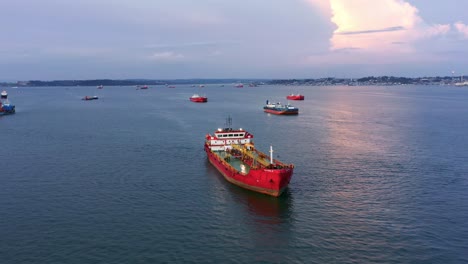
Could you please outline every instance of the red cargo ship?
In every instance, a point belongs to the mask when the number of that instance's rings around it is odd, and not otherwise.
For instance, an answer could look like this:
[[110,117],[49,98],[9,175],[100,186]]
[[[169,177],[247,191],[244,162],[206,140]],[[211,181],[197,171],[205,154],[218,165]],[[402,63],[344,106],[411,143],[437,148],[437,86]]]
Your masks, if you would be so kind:
[[195,94],[189,98],[190,100],[190,101],[199,103],[203,103],[207,102],[207,98],[206,96],[202,96],[197,94]]
[[293,174],[294,165],[283,163],[273,158],[273,148],[270,146],[270,156],[261,152],[254,147],[253,139],[253,135],[241,128],[236,130],[231,128],[231,119],[228,117],[227,128],[220,128],[212,134],[206,134],[204,149],[210,162],[224,177],[227,181],[244,188],[257,192],[277,197],[280,196],[287,187]]
[[304,100],[304,95],[298,94],[291,94],[286,97],[289,100]]

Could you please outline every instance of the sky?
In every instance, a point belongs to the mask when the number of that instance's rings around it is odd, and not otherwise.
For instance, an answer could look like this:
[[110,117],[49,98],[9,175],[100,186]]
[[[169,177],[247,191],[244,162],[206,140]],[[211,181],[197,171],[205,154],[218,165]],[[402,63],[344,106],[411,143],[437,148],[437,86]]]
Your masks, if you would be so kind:
[[263,78],[272,79],[295,78],[321,78],[325,77],[354,78],[369,76],[403,76],[407,77],[468,75],[468,0],[195,0],[9,0],[0,1],[0,81],[34,80],[127,79],[131,78],[166,79],[211,78]]

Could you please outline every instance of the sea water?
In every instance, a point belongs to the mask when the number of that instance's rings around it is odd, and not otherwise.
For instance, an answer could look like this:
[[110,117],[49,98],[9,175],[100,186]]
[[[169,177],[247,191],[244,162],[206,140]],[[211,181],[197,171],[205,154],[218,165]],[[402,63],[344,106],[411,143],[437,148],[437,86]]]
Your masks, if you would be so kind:
[[[0,263],[306,263],[468,263],[468,89],[448,86],[335,86],[331,87],[267,86],[236,88],[232,85],[209,85],[196,87],[178,85],[174,90],[163,86],[153,86],[146,90],[137,90],[133,87],[23,87],[8,90],[11,102],[16,105],[16,114],[0,117],[1,140],[0,145]],[[287,192],[279,199],[247,191],[228,183],[207,160],[203,149],[204,135],[224,126],[227,116],[233,118],[233,128],[242,128],[253,134],[256,147],[265,152],[273,145],[275,158],[296,166]],[[299,109],[299,116],[279,116],[263,113],[264,101],[286,103],[286,95],[298,92],[306,96],[304,101],[289,101]],[[208,96],[208,103],[191,103],[188,98],[195,93]],[[84,95],[99,96],[99,100],[83,101]]]

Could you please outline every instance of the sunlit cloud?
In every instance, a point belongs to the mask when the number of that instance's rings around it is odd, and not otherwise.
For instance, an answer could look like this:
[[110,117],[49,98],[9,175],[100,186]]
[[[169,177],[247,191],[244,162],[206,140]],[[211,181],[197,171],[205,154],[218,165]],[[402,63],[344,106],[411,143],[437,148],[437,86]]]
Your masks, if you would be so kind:
[[[432,40],[444,36],[453,36],[454,33],[463,35],[464,38],[468,38],[468,26],[461,22],[457,22],[453,26],[449,24],[440,24],[430,25],[421,17],[417,8],[404,0],[352,0],[304,0],[328,15],[328,19],[336,26],[329,41],[329,54],[325,56],[310,56],[306,61],[325,61],[327,57],[331,61],[337,60],[341,63],[352,63],[366,59],[371,60],[376,63],[397,62],[401,60],[408,61],[420,59],[425,60],[433,60],[426,56],[422,55],[418,45],[422,43],[428,43]],[[408,55],[421,55],[420,58]]]
[[463,35],[464,38],[468,38],[468,25],[465,24],[461,22],[458,22],[454,24],[454,26],[459,33]]
[[448,34],[451,30],[451,25],[447,24],[442,25],[440,24],[436,25],[435,25],[429,28],[425,31],[427,37],[431,37]]
[[394,45],[392,43],[410,40],[415,37],[412,31],[419,26],[422,20],[418,15],[418,9],[403,1],[391,0],[382,0],[378,1],[368,0],[357,0],[353,1],[339,0],[330,0],[332,15],[331,20],[337,27],[331,40],[331,49],[333,50],[352,47],[372,51],[408,51],[408,46]]
[[[446,34],[450,32],[451,26],[448,24],[427,25],[419,15],[418,9],[405,1],[397,0],[382,0],[378,1],[370,0],[356,0],[352,1],[342,0],[307,0],[322,10],[327,10],[326,6],[330,6],[330,20],[337,26],[330,41],[332,51],[344,48],[351,48],[375,50],[385,50],[397,43],[408,43],[421,38],[437,36]],[[460,22],[455,25],[459,32],[468,32],[468,28]]]
[[400,26],[395,26],[397,27],[391,27],[382,29],[372,30],[354,31],[349,31],[337,32],[334,34],[341,35],[349,35],[362,34],[375,33],[384,32],[388,32],[404,30],[404,28]]

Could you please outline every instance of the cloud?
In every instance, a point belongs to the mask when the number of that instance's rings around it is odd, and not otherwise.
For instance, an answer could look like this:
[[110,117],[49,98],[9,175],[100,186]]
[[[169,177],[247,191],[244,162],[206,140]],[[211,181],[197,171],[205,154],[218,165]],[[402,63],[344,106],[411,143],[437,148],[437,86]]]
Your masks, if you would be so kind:
[[339,0],[330,0],[332,15],[331,20],[337,27],[330,41],[332,50],[347,48],[357,48],[372,51],[407,51],[407,46],[400,45],[396,46],[391,43],[400,42],[414,38],[413,30],[420,25],[422,20],[418,15],[418,11],[415,7],[404,1],[394,0],[382,0],[378,1],[370,0],[357,0],[353,1]]
[[468,38],[468,26],[461,22],[454,23],[453,27],[449,24],[440,24],[430,25],[426,23],[419,13],[418,9],[407,1],[403,0],[355,0],[351,1],[347,0],[303,0],[313,5],[329,16],[329,20],[335,25],[335,29],[329,41],[329,48],[332,53],[342,53],[343,49],[349,53],[355,52],[361,55],[365,53],[385,57],[389,54],[395,55],[400,54],[404,58],[409,54],[418,52],[419,45],[429,40],[439,38],[442,36],[453,36],[455,33],[463,35],[464,38]]
[[223,46],[232,45],[236,45],[240,44],[240,42],[228,41],[202,41],[198,42],[185,42],[173,44],[150,44],[143,46],[146,48],[162,49],[175,48],[180,48],[203,47],[220,46],[225,45]]
[[459,33],[463,35],[462,36],[465,38],[468,38],[468,25],[465,25],[465,24],[461,22],[458,22],[454,24],[454,26]]
[[451,28],[452,27],[448,24],[440,25],[442,24],[438,24],[428,28],[426,31],[426,36],[429,37],[439,36],[440,35],[444,35],[450,32]]
[[184,55],[179,53],[177,53],[170,51],[164,51],[166,52],[161,52],[153,53],[150,57],[150,59],[157,61],[175,61],[180,60],[184,58]]
[[375,33],[384,32],[388,32],[395,31],[404,30],[404,28],[400,26],[394,26],[396,27],[392,27],[381,29],[372,30],[354,31],[350,31],[338,32],[334,34],[343,35],[347,35],[362,34]]

